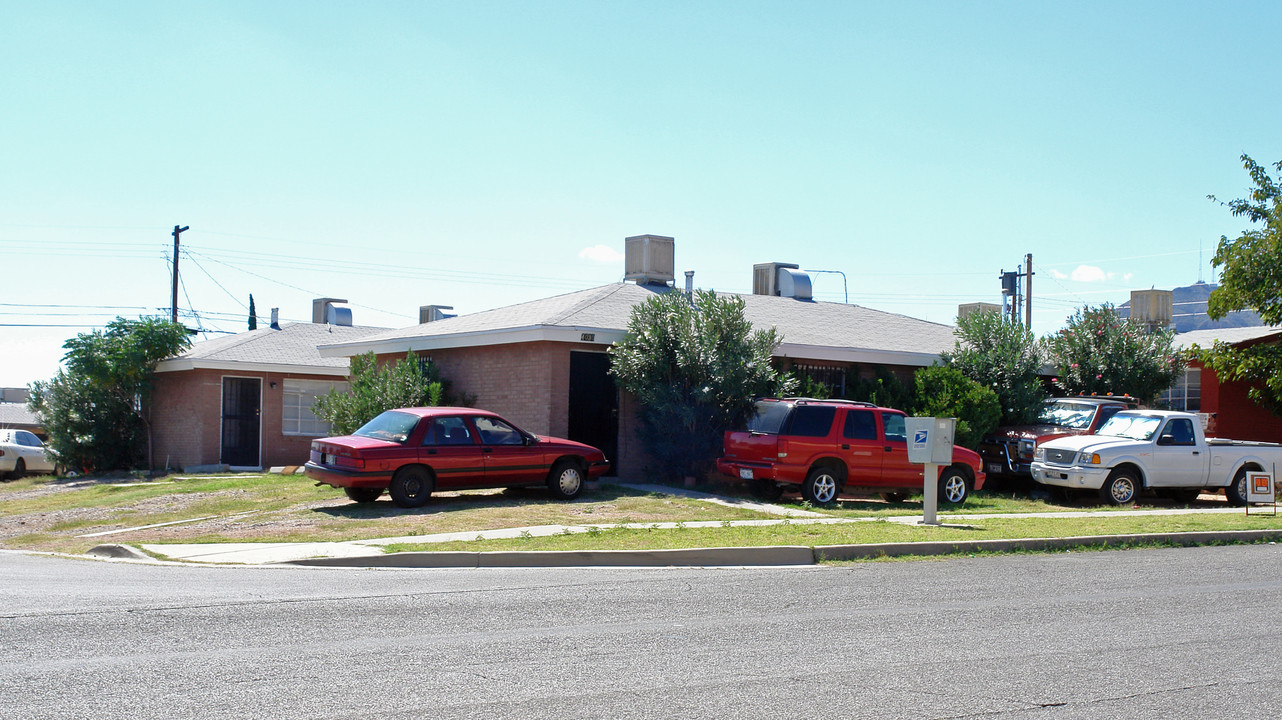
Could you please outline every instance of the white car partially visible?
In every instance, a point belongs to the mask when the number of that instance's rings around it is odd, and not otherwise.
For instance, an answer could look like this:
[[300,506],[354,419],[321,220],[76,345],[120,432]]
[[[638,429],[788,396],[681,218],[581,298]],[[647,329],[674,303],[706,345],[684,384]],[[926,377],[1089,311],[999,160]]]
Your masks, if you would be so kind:
[[55,466],[54,458],[37,436],[27,430],[7,429],[0,429],[0,479],[6,480],[34,474],[53,474]]

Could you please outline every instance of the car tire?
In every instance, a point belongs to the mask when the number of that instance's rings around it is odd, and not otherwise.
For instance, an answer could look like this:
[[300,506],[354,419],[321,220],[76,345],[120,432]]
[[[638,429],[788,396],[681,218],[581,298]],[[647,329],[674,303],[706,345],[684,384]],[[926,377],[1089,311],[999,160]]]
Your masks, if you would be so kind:
[[1139,496],[1141,489],[1141,484],[1137,476],[1133,471],[1125,470],[1115,470],[1107,479],[1099,491],[1101,500],[1108,504],[1121,506],[1133,503]]
[[949,466],[944,469],[939,478],[938,485],[938,499],[944,504],[956,505],[964,503],[969,495],[969,487],[965,473],[955,467]]
[[584,483],[584,474],[581,467],[576,463],[570,460],[561,460],[553,466],[547,482],[550,493],[553,497],[563,500],[571,500],[575,498],[581,493]]
[[18,479],[23,478],[26,474],[25,460],[22,458],[17,458],[12,476],[13,479]]
[[429,499],[434,489],[434,481],[430,471],[420,466],[404,467],[394,475],[388,489],[389,494],[396,505],[403,508],[415,508],[423,506]]
[[1246,505],[1248,500],[1247,479],[1247,471],[1243,467],[1235,476],[1231,484],[1225,488],[1226,499],[1230,505],[1241,507]]
[[881,499],[888,503],[903,503],[907,498],[909,493],[903,492],[882,492],[880,495]]
[[772,480],[759,480],[754,481],[752,489],[753,495],[759,499],[771,502],[777,501],[782,497],[784,490],[783,486]]
[[377,500],[383,493],[382,488],[344,487],[344,491],[347,497],[351,500],[358,503],[371,503]]
[[809,472],[802,486],[802,496],[805,501],[817,506],[826,506],[832,503],[838,495],[840,484],[836,473],[831,469],[824,467],[816,467]]

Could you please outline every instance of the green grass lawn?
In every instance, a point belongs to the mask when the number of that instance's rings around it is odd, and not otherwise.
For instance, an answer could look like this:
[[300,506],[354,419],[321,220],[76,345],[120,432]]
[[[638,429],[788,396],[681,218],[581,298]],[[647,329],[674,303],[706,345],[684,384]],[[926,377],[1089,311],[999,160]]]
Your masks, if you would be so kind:
[[[847,499],[830,508],[809,508],[832,518],[872,520],[838,525],[810,525],[795,521],[762,527],[725,527],[735,520],[780,519],[775,515],[659,492],[646,492],[607,483],[571,502],[554,501],[544,490],[441,492],[419,509],[396,508],[386,496],[372,504],[353,503],[335,488],[319,487],[302,475],[175,476],[145,483],[137,479],[31,478],[0,484],[0,547],[78,553],[101,543],[299,542],[340,541],[552,525],[603,526],[590,533],[441,544],[406,544],[393,550],[513,550],[650,549],[716,546],[803,545],[810,546],[936,540],[1045,537],[1185,531],[1280,528],[1279,519],[1260,515],[1229,514],[1140,517],[993,519],[966,521],[966,528],[927,527],[890,522],[887,518],[922,514],[920,500],[889,504],[876,499]],[[959,514],[999,514],[1111,509],[1086,502],[1069,504],[976,492],[963,506],[941,508],[941,518]],[[621,529],[624,524],[691,523],[698,521],[718,523],[713,528]],[[1224,499],[1207,495],[1193,507],[1225,507]],[[1176,507],[1168,500],[1145,501],[1139,507]],[[712,486],[703,489],[726,494],[737,489]],[[81,535],[117,531],[122,532],[87,538]],[[807,510],[797,502],[783,504]]]

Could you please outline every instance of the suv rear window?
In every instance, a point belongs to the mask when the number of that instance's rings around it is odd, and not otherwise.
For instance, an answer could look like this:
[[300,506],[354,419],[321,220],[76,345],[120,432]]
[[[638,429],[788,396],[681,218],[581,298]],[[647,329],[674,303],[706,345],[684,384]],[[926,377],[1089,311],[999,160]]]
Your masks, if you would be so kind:
[[795,407],[787,434],[792,436],[813,437],[826,437],[831,430],[836,411],[836,407],[828,406],[803,406]]
[[756,402],[754,406],[754,411],[747,421],[747,429],[752,432],[770,434],[775,434],[779,433],[792,408],[790,404],[778,402]]

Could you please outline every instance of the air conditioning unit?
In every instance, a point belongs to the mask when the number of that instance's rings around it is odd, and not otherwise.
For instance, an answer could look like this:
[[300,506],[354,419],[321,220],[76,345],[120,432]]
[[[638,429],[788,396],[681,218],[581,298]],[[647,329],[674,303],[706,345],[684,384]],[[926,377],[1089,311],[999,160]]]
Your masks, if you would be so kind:
[[625,280],[631,280],[641,285],[652,284],[665,285],[675,280],[674,238],[647,234],[625,238]]
[[799,265],[793,264],[772,262],[753,264],[753,294],[789,297],[800,299],[811,299],[813,294],[811,279],[807,273],[799,269]]

